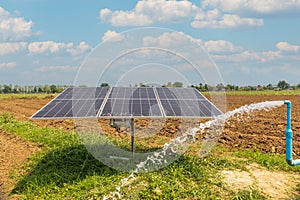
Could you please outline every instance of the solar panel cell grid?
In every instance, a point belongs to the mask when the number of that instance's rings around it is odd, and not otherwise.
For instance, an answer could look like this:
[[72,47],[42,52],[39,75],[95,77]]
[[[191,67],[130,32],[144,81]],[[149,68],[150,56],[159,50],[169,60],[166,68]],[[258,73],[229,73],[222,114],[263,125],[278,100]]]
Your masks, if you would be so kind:
[[162,115],[160,110],[156,99],[119,99],[113,98],[115,99],[108,99],[101,113],[101,116],[146,116],[150,117],[157,116],[162,116]]
[[205,100],[205,97],[201,94],[194,88],[156,88],[158,95],[160,99],[190,99]]
[[197,117],[212,117],[221,114],[219,110],[201,94],[195,88],[137,88],[115,87],[111,88],[105,87],[93,87],[89,88],[69,88],[64,91],[42,109],[32,116],[32,118],[74,118],[78,117],[82,118],[91,117]]

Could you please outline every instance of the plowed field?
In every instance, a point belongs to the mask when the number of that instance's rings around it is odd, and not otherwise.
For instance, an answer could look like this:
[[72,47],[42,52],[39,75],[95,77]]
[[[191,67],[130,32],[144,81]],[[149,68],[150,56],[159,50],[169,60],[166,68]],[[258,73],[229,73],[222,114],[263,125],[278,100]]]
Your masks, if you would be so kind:
[[[284,133],[286,121],[286,107],[283,106],[267,112],[265,111],[256,112],[248,116],[231,118],[226,124],[224,131],[219,140],[219,142],[231,148],[238,149],[259,149],[265,152],[280,153],[285,153],[285,140]],[[243,105],[265,101],[278,100],[283,100],[287,99],[293,102],[292,115],[292,124],[294,135],[294,153],[300,157],[300,96],[296,95],[278,96],[280,95],[227,95],[227,111],[237,108]],[[24,100],[16,99],[14,100],[4,100],[0,101],[0,112],[6,112],[14,114],[17,119],[22,120],[28,120],[30,116],[50,101],[50,99],[34,100],[26,99]],[[42,127],[51,127],[61,129],[72,130],[75,126],[73,120],[38,120],[33,122]],[[160,134],[169,135],[173,133],[177,125],[173,125],[167,121],[168,125],[164,127]],[[142,126],[144,122],[139,123],[137,119],[137,126],[141,125]],[[108,129],[111,131],[114,129]]]

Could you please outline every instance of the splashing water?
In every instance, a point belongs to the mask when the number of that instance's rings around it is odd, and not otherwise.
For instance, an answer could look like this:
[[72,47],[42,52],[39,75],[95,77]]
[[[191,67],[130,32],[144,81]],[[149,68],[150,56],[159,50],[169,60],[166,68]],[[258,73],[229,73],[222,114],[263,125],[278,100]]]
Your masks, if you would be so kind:
[[207,135],[204,139],[199,155],[201,157],[207,156],[211,150],[218,139],[220,135],[223,131],[224,123],[230,118],[237,115],[239,117],[245,114],[249,114],[255,111],[263,110],[268,111],[276,107],[284,105],[284,101],[265,101],[267,102],[255,103],[248,105],[241,106],[241,107],[218,116],[211,120],[204,123],[200,123],[199,127],[191,128],[187,130],[184,134],[178,137],[173,139],[168,143],[166,143],[160,152],[156,152],[152,155],[147,157],[145,161],[139,163],[134,171],[127,177],[122,179],[119,186],[116,187],[116,191],[110,193],[110,194],[103,197],[103,200],[112,199],[121,199],[121,188],[135,180],[134,174],[143,171],[148,171],[147,166],[167,164],[165,157],[170,150],[174,154],[181,150],[180,146],[185,143],[195,142],[197,134],[202,134],[207,131]]

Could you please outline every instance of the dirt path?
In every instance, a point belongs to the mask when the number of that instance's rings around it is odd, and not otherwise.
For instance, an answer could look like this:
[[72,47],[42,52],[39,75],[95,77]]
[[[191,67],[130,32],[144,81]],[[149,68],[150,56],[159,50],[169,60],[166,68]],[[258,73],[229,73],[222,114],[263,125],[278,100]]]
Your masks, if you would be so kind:
[[31,155],[35,154],[33,153],[39,150],[33,143],[26,142],[22,139],[12,135],[4,132],[0,130],[0,199],[6,199],[8,195],[13,188],[15,183],[14,182],[10,177],[10,173],[13,169],[17,168],[20,164],[26,162],[30,155]]

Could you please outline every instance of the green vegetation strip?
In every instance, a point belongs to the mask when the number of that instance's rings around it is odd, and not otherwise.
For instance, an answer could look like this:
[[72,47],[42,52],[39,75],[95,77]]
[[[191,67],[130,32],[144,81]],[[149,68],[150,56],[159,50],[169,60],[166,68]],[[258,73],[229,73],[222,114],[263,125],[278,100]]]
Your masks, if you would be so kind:
[[[100,199],[105,195],[115,190],[115,187],[119,185],[121,179],[128,176],[130,174],[117,171],[104,165],[89,154],[81,143],[79,138],[75,132],[70,132],[45,128],[40,128],[29,122],[17,121],[10,115],[6,113],[0,115],[0,130],[14,134],[23,138],[29,141],[35,142],[41,149],[38,153],[30,158],[29,162],[23,164],[22,168],[16,169],[11,173],[11,177],[18,181],[11,195],[16,195],[22,199]],[[240,153],[233,156],[234,154],[219,147],[214,150],[213,155],[204,159],[200,159],[192,153],[187,153],[181,156],[180,159],[165,168],[155,172],[137,174],[135,180],[131,183],[122,188],[121,194],[123,199],[237,199],[266,199],[258,190],[253,189],[238,192],[229,190],[225,185],[219,175],[220,170],[225,169],[244,169],[243,165],[248,162],[232,158],[247,157],[248,160],[258,162],[265,166],[280,165],[284,161],[284,157],[268,155],[265,158],[263,153],[258,159],[256,152]],[[292,168],[281,167],[288,171]],[[267,163],[266,158],[271,158]]]
[[0,100],[5,100],[22,99],[49,99],[53,98],[58,94],[0,94]]

